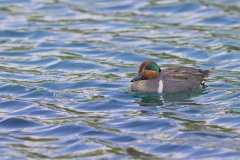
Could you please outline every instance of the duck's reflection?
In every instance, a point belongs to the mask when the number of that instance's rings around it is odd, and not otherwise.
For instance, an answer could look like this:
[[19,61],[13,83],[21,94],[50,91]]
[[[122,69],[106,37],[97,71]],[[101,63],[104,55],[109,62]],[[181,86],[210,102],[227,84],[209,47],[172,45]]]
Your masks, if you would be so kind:
[[197,103],[191,98],[199,96],[203,94],[204,94],[204,89],[194,89],[191,91],[187,91],[175,93],[165,93],[161,94],[155,93],[148,94],[142,93],[132,93],[133,97],[136,98],[136,103],[137,103],[142,106],[160,106],[167,103],[173,103],[179,105],[197,105]]

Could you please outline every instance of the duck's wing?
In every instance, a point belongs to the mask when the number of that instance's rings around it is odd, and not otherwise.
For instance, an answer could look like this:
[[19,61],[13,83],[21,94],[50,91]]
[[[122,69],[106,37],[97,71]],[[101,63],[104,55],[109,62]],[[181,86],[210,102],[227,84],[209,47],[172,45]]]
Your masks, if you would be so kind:
[[164,88],[163,88],[165,92],[175,92],[187,90],[191,90],[191,89],[199,87],[205,80],[206,82],[205,78],[208,76],[209,72],[208,70],[194,69],[196,68],[186,67],[179,67],[175,68],[170,68],[162,70],[161,75],[164,84]]
[[205,80],[209,73],[209,71],[207,70],[198,69],[190,67],[179,67],[175,68],[169,68],[162,70],[161,74],[163,78],[167,79],[180,80],[188,80],[193,79],[201,81]]

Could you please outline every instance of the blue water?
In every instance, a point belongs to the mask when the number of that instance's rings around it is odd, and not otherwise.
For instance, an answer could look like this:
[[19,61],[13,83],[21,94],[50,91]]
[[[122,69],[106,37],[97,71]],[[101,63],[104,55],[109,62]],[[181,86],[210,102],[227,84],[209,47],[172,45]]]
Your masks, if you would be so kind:
[[[162,1],[154,0],[84,0],[0,0],[0,149],[1,159],[149,159],[240,159],[240,39],[240,0],[166,0]],[[194,91],[190,94],[142,94],[129,91],[130,81],[136,75],[140,62],[153,58],[163,68],[182,65],[211,70],[211,74],[205,89]]]

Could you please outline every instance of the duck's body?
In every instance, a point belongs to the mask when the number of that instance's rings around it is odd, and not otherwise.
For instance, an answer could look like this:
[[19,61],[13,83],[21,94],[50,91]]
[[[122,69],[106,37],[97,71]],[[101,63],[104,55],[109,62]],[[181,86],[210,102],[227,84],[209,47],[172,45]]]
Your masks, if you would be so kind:
[[158,65],[153,61],[149,60],[142,63],[139,69],[139,76],[132,80],[131,90],[133,91],[149,93],[160,92],[158,93],[167,92],[174,92],[187,91],[201,86],[205,84],[205,79],[208,75],[209,71],[207,70],[196,69],[191,67],[183,67],[169,68],[162,70],[157,68]]

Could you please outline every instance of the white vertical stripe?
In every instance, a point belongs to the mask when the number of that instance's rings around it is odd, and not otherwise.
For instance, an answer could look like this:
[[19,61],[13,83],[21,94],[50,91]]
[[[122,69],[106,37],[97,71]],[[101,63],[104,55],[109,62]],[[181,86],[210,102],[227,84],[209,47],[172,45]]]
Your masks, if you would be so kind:
[[162,93],[163,89],[163,84],[162,80],[159,81],[158,92],[161,93]]

